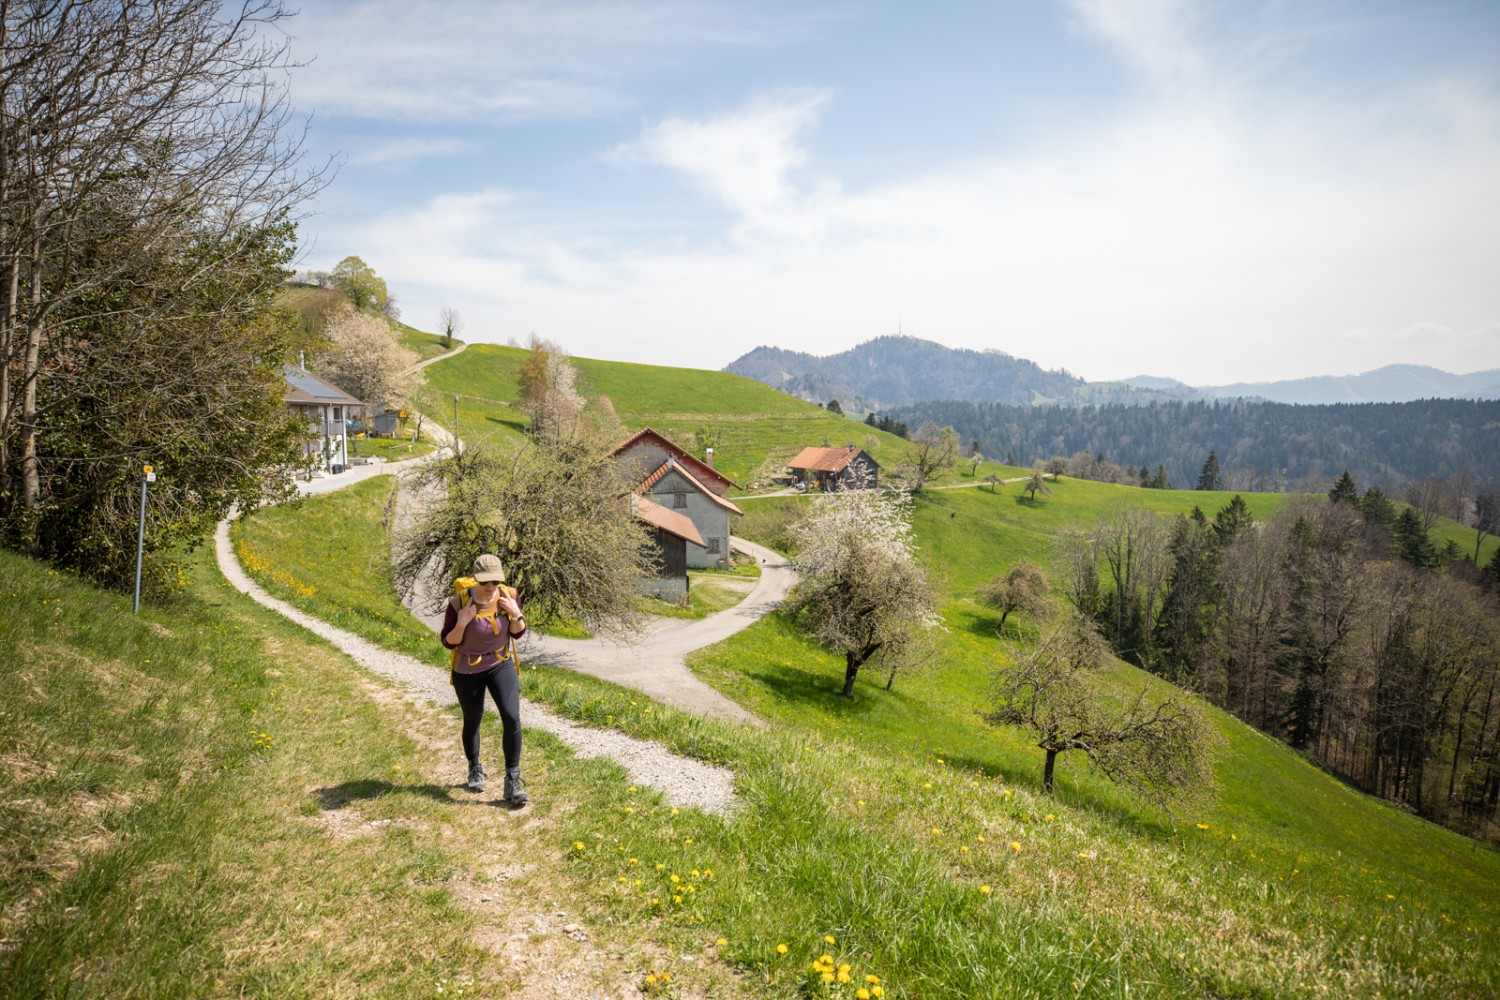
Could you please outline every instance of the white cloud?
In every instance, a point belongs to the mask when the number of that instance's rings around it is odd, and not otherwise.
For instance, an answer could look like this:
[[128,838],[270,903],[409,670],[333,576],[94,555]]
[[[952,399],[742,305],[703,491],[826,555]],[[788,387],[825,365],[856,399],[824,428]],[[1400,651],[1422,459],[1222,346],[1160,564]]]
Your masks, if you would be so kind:
[[1065,0],[1085,29],[1101,37],[1117,49],[1123,58],[1156,79],[1181,80],[1201,77],[1206,67],[1193,33],[1197,12],[1194,0]]
[[715,47],[762,46],[801,35],[822,19],[814,15],[754,10],[723,0],[366,0],[358,3],[309,5],[291,24],[294,54],[316,53],[316,60],[296,73],[294,91],[299,107],[324,113],[429,121],[508,121],[591,116],[631,104],[623,83],[683,58],[703,58]]
[[[814,124],[831,96],[826,92],[775,95],[755,101],[747,109],[700,122],[672,118],[650,127],[640,138],[613,151],[616,160],[661,165],[684,172],[740,219],[746,231],[787,235],[805,231],[803,224],[808,218],[808,197],[797,190],[795,173],[806,164],[806,154],[797,139]],[[820,194],[828,195],[826,184]]]
[[1485,80],[1448,78],[1392,87],[1351,100],[1335,95],[1246,93],[1197,54],[1209,50],[1194,14],[1181,4],[1076,0],[1078,15],[1158,84],[1199,75],[1190,87],[1159,86],[1111,120],[1064,124],[1025,149],[987,154],[849,188],[809,155],[809,136],[841,109],[831,90],[779,91],[717,116],[662,118],[603,158],[615,169],[691,180],[693,189],[671,212],[695,228],[649,228],[628,203],[579,220],[561,194],[493,191],[439,197],[415,209],[395,209],[339,240],[376,264],[418,326],[442,304],[463,310],[473,339],[502,341],[536,331],[584,355],[716,368],[761,342],[827,354],[897,329],[955,346],[996,348],[1095,378],[1158,373],[1200,384],[1357,372],[1404,360],[1461,371],[1500,366],[1500,294],[1492,275],[1500,250],[1500,99]]

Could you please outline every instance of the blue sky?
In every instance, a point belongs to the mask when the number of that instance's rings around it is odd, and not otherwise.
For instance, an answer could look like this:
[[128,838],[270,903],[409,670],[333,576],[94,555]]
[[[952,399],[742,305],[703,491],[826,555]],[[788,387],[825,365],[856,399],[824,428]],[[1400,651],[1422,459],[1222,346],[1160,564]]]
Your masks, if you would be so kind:
[[301,225],[305,267],[325,269],[354,253],[386,279],[409,324],[435,330],[441,306],[460,310],[469,342],[523,342],[534,332],[581,356],[717,369],[761,343],[826,355],[897,330],[959,348],[997,349],[1095,380],[1153,373],[1202,384],[1362,372],[1389,363],[1428,363],[1459,373],[1500,366],[1500,3],[1312,0],[939,0],[933,3],[692,0],[307,1],[288,29],[296,58],[312,61],[291,76],[292,101],[312,118],[308,150],[345,161]]

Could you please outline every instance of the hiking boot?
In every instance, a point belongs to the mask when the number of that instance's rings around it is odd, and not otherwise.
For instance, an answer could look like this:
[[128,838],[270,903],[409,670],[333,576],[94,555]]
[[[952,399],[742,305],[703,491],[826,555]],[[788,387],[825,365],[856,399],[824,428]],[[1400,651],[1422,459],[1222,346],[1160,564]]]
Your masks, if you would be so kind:
[[476,761],[469,764],[467,784],[468,790],[478,793],[484,791],[486,776],[481,762]]
[[515,806],[525,806],[529,800],[528,794],[524,789],[524,782],[517,771],[513,770],[506,773],[504,781],[504,793],[503,798]]

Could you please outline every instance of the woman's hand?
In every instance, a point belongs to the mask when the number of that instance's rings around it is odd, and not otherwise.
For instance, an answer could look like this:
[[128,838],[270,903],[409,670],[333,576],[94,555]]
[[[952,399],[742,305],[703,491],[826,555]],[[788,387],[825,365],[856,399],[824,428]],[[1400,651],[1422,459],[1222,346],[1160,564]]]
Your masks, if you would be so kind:
[[514,597],[502,592],[497,599],[498,605],[500,609],[509,619],[514,620],[522,616],[518,600]]

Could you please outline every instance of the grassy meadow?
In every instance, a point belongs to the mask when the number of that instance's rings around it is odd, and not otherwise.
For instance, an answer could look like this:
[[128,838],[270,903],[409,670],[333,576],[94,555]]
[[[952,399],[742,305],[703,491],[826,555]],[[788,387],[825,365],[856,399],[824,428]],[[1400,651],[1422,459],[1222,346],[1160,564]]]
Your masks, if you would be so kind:
[[[741,486],[779,473],[785,462],[807,445],[859,445],[884,466],[899,463],[904,440],[791,397],[745,377],[723,373],[574,358],[580,377],[578,388],[588,399],[607,394],[629,431],[650,425],[700,457],[709,438],[716,441],[715,466]],[[525,349],[475,344],[459,356],[426,368],[429,392],[447,407],[456,393],[459,398],[460,437],[473,441],[518,434],[527,426],[527,417],[512,406],[517,394],[516,371],[529,352]]]
[[[547,668],[526,669],[526,695],[582,722],[661,741],[683,753],[732,767],[744,805],[731,821],[672,809],[650,790],[604,786],[605,803],[571,808],[551,847],[566,856],[587,908],[602,920],[691,955],[705,947],[765,995],[851,996],[868,974],[891,996],[1490,996],[1500,987],[1500,858],[1491,850],[1347,789],[1275,742],[1208,708],[1220,741],[1216,788],[1173,820],[1063,756],[1055,795],[1040,794],[1041,753],[1016,734],[981,722],[990,671],[1012,648],[995,636],[995,616],[957,598],[947,604],[941,657],[884,691],[884,677],[866,672],[849,701],[837,696],[842,662],[808,643],[776,615],[691,658],[694,671],[772,723],[768,730],[731,727],[682,715],[608,683]],[[970,587],[981,571],[951,556],[1003,566],[1025,519],[1090,520],[1117,498],[1115,488],[1065,479],[1045,502],[1017,504],[1011,488],[935,491],[918,507],[917,535],[956,592]],[[341,602],[305,556],[325,530],[311,520],[261,553],[275,566],[301,566],[302,582],[333,618]],[[367,524],[354,562],[378,564],[378,502],[366,502]],[[1106,683],[1121,693],[1161,683],[1119,663]],[[347,581],[372,608],[382,600],[377,573]],[[1203,494],[1154,496],[1164,509],[1189,509]],[[539,793],[572,800],[576,789],[547,785]],[[303,513],[341,501],[335,496],[306,501]],[[824,954],[833,960],[834,983],[823,983]],[[853,982],[836,981],[846,963]]]
[[[457,713],[412,703],[329,646],[229,589],[204,548],[184,555],[185,589],[132,618],[127,599],[1,552],[0,807],[0,996],[587,996],[827,998],[1068,997],[1492,997],[1500,994],[1500,853],[1346,788],[1277,742],[1206,706],[1217,738],[1215,783],[1170,817],[1062,755],[1054,795],[1040,793],[1042,753],[1016,732],[982,722],[992,671],[1035,624],[1013,618],[997,637],[997,617],[968,600],[977,585],[1025,555],[1050,568],[1060,532],[1086,528],[1126,498],[1166,513],[1219,509],[1233,494],[1137,490],[1063,478],[1032,503],[1016,485],[977,485],[987,473],[1020,474],[988,465],[951,473],[913,502],[915,535],[945,594],[939,655],[925,668],[893,679],[865,670],[850,700],[839,697],[843,661],[813,646],[777,614],[689,658],[692,671],[770,723],[748,728],[690,716],[624,688],[555,668],[524,665],[524,695],[581,724],[628,733],[733,770],[740,806],[727,818],[675,807],[606,759],[581,759],[545,732],[528,732],[524,761],[534,805],[516,814],[464,791]],[[396,481],[383,475],[336,493],[254,512],[231,535],[241,562],[268,589],[314,615],[443,670],[447,655],[392,592],[387,533]],[[608,392],[628,427],[647,423],[691,445],[700,433],[720,440],[719,466],[738,480],[810,443],[854,441],[894,464],[902,442],[732,375],[578,360],[586,394]],[[460,394],[460,434],[519,435],[526,418],[508,407],[522,350],[481,345],[427,370],[440,392]],[[736,534],[767,538],[806,498],[746,499]],[[696,617],[735,601],[734,571],[695,575]],[[1164,684],[1120,662],[1102,680],[1116,694]],[[1257,519],[1289,501],[1284,495],[1244,494]],[[1474,533],[1448,522],[1440,530],[1471,552]],[[498,753],[499,725],[485,722],[486,760]]]

